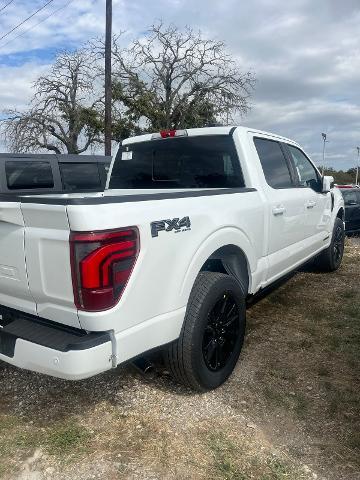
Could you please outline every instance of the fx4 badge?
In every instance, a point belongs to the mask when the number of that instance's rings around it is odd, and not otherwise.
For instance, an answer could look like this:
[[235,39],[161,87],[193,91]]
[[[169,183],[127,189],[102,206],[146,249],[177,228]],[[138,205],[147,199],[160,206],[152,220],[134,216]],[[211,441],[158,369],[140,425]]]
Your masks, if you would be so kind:
[[177,218],[169,219],[165,220],[155,221],[151,223],[151,233],[152,237],[158,237],[160,231],[164,231],[169,232],[174,231],[174,233],[178,233],[186,231],[191,230],[191,222],[189,216],[181,218],[183,219]]

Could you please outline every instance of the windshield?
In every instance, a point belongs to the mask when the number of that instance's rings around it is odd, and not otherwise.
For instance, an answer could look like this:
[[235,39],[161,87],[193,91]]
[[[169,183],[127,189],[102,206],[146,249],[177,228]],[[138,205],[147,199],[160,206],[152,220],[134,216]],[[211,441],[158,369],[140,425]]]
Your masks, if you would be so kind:
[[114,189],[130,189],[207,188],[226,188],[243,187],[244,183],[242,173],[232,137],[228,135],[209,135],[205,136],[174,138],[154,140],[126,145],[120,148],[115,161],[110,179],[109,188]]

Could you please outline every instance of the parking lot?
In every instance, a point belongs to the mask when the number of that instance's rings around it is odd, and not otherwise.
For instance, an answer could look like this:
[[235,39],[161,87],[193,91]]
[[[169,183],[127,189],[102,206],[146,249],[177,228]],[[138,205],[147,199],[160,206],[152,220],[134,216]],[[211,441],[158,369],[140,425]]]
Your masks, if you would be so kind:
[[142,375],[131,366],[123,367],[89,380],[73,383],[15,369],[3,363],[0,367],[0,477],[6,479],[84,479],[95,478],[118,479],[220,479],[255,480],[306,479],[350,480],[360,479],[360,401],[359,359],[360,333],[360,243],[358,239],[349,239],[343,265],[336,274],[298,273],[285,285],[249,309],[246,345],[234,375],[222,388],[204,395],[196,395],[173,383],[166,371],[160,368],[148,375]]

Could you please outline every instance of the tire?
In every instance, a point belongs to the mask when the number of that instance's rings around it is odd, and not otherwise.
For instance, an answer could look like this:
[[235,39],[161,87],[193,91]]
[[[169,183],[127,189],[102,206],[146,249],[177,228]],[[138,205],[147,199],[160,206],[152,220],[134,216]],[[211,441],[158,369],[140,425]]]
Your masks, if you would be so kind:
[[343,258],[345,237],[344,226],[342,219],[336,218],[333,231],[331,243],[329,247],[320,254],[316,261],[316,267],[322,271],[327,272],[331,272],[337,270],[340,266]]
[[233,277],[221,273],[209,272],[201,272],[198,276],[191,292],[181,333],[179,339],[170,345],[165,353],[165,362],[175,380],[196,391],[203,392],[217,388],[228,378],[234,369],[241,351],[244,339],[246,319],[245,298],[240,286]]

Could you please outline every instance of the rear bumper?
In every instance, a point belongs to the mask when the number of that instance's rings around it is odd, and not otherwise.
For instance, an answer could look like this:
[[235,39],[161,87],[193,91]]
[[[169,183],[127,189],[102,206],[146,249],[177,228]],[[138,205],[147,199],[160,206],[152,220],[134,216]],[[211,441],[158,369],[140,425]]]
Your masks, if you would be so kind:
[[179,337],[185,313],[185,307],[152,318],[130,328],[112,335],[112,332],[88,332],[52,322],[9,309],[5,309],[0,306],[0,355],[1,360],[17,367],[69,380],[78,380],[90,377],[110,369],[155,348],[163,346]]
[[95,347],[80,351],[61,352],[20,339],[16,341],[14,356],[11,358],[0,353],[0,359],[10,364],[20,368],[25,369],[68,380],[78,380],[90,377],[110,369],[112,367],[111,358],[111,342]]
[[1,318],[0,323],[0,359],[12,365],[25,369],[38,372],[57,377],[72,380],[77,380],[90,377],[111,368],[112,364],[112,343],[108,332],[98,332],[88,333],[82,330],[71,328],[47,321],[39,319],[6,309],[0,309]]

